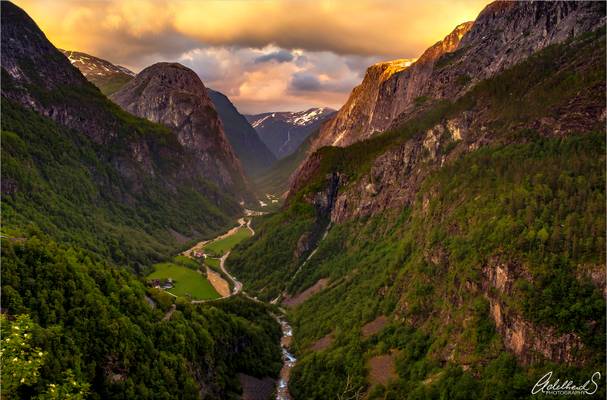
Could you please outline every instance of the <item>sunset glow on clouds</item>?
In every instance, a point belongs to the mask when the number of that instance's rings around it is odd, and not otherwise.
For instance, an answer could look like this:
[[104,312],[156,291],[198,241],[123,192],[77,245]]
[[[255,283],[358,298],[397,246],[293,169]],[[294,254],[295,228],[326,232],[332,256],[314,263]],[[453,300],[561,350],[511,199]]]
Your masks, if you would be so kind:
[[227,94],[241,111],[248,113],[276,110],[297,110],[315,106],[340,107],[353,87],[360,83],[366,68],[375,62],[397,58],[416,58],[425,49],[446,35],[459,23],[475,19],[487,1],[471,0],[396,1],[375,0],[349,1],[262,0],[160,1],[126,0],[91,1],[61,0],[16,0],[17,4],[25,9],[57,47],[85,52],[138,71],[157,61],[178,61],[195,70],[206,85]]

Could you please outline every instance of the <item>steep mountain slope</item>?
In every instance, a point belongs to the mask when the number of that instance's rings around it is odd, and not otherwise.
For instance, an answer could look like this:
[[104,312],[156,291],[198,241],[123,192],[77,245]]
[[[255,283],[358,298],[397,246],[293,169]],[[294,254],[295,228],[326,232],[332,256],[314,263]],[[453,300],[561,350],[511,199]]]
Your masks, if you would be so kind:
[[[383,131],[413,114],[421,112],[436,100],[455,98],[465,93],[477,83],[519,62],[540,49],[578,35],[602,24],[605,13],[605,5],[600,2],[526,2],[522,5],[515,2],[493,2],[482,11],[475,22],[460,25],[444,39],[428,49],[418,60],[409,67],[390,75],[389,79],[379,79],[372,66],[366,78],[369,82],[354,90],[351,98],[340,111],[332,124],[326,126],[316,142],[312,144],[312,151],[326,145],[344,146],[368,137],[374,133]],[[359,109],[350,110],[358,97],[371,99],[371,103]],[[349,124],[352,120],[364,122],[361,124]],[[360,91],[369,91],[368,95]]]
[[117,91],[134,77],[135,73],[124,67],[112,64],[108,61],[80,52],[59,49],[80,72],[91,82],[100,89],[102,93],[108,96]]
[[161,126],[127,114],[104,97],[49,41],[24,11],[6,1],[1,2],[2,85],[2,312],[0,316],[2,339],[2,399],[52,398],[97,399],[239,399],[238,372],[259,377],[276,376],[281,366],[280,328],[265,306],[237,296],[215,305],[194,305],[149,288],[124,265],[139,270],[174,252],[182,240],[204,237],[229,226],[242,211],[238,203],[201,177],[197,170],[197,158],[179,143],[174,133]]
[[[239,245],[227,264],[260,298],[271,299],[290,307],[299,361],[292,374],[290,388],[294,398],[319,399],[364,395],[370,399],[467,398],[527,398],[538,379],[551,369],[557,377],[583,383],[596,371],[604,372],[605,308],[604,294],[605,224],[605,47],[604,6],[586,3],[498,3],[490,5],[479,17],[480,24],[493,14],[492,26],[503,27],[528,20],[529,32],[509,41],[496,40],[506,35],[498,28],[483,40],[504,55],[508,49],[527,49],[507,67],[474,74],[485,77],[450,100],[428,101],[398,119],[400,125],[344,147],[324,147],[310,154],[295,177],[284,209],[259,224],[256,237]],[[557,37],[553,21],[575,21],[575,35],[548,47],[544,45]],[[451,82],[447,80],[432,83],[433,93],[449,93]],[[429,93],[423,84],[416,98]],[[412,74],[414,64],[399,74]],[[596,395],[605,396],[603,386]]]
[[[374,109],[379,97],[382,84],[392,76],[410,67],[416,61],[412,59],[401,59],[392,61],[377,63],[368,68],[362,83],[354,89],[347,101],[336,115],[328,123],[324,125],[319,136],[312,142],[311,151],[326,145],[337,146],[344,146],[369,136],[379,129],[372,124],[377,118],[374,114]],[[468,25],[464,25],[460,30],[461,32]],[[460,37],[456,33],[455,38]]]
[[2,49],[2,185],[3,229],[31,224],[54,236],[112,257],[125,263],[140,264],[171,251],[182,242],[210,234],[226,227],[242,211],[237,202],[204,178],[198,157],[178,141],[176,136],[164,127],[137,118],[124,112],[108,100],[74,68],[64,56],[52,46],[30,18],[12,4],[3,2]]
[[255,115],[247,115],[246,118],[256,130],[263,141],[279,160],[293,153],[309,135],[313,133],[326,120],[330,118],[335,114],[335,110],[324,108],[313,108],[305,111],[297,112],[272,112]]
[[247,185],[240,163],[226,137],[218,115],[204,85],[194,71],[178,63],[158,63],[144,69],[132,80],[111,96],[111,99],[128,112],[151,121],[163,124],[174,131],[180,144],[194,154],[199,163],[199,172],[208,179],[214,182],[221,188],[240,200],[251,200],[252,196]]
[[215,107],[223,125],[225,133],[231,145],[241,162],[246,174],[250,176],[255,176],[268,169],[277,159],[260,138],[257,133],[244,116],[240,114],[236,108],[224,94],[213,90],[208,89],[208,94]]

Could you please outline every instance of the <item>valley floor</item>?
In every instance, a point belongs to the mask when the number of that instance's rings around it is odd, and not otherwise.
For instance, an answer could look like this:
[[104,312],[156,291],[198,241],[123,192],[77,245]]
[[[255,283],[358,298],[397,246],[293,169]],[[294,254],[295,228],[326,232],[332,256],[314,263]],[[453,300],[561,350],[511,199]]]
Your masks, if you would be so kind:
[[[252,219],[239,218],[237,226],[225,233],[213,239],[200,242],[180,254],[194,260],[201,257],[206,268],[208,281],[215,289],[220,297],[215,297],[207,299],[193,299],[191,303],[203,303],[228,298],[241,293],[253,301],[260,302],[256,297],[251,297],[244,292],[242,283],[226,269],[225,263],[230,254],[233,247],[246,238],[253,236],[255,232],[251,225]],[[269,393],[276,392],[276,400],[288,400],[292,398],[287,387],[291,370],[295,365],[296,359],[289,351],[291,341],[293,333],[291,326],[283,316],[274,316],[281,327],[282,332],[281,343],[283,355],[283,366],[280,372],[280,377],[275,388],[268,385],[267,379],[262,380],[243,374],[239,374],[239,379],[243,389],[243,399],[268,397]],[[206,251],[214,255],[221,254],[221,258],[211,257]],[[172,313],[171,310],[167,315],[168,319]]]

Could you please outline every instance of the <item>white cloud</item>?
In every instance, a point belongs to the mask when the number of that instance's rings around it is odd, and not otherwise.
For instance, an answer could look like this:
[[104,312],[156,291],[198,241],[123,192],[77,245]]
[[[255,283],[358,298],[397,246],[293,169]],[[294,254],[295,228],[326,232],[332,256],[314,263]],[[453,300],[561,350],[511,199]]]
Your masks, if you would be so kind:
[[262,48],[211,46],[201,47],[185,52],[175,60],[197,71],[206,86],[222,92],[228,96],[243,113],[255,113],[269,111],[296,110],[319,106],[338,108],[344,102],[352,88],[360,82],[360,76],[367,66],[379,60],[379,57],[366,57],[354,55],[341,56],[330,52],[312,52],[300,49],[293,50],[280,48],[274,45],[269,45]]

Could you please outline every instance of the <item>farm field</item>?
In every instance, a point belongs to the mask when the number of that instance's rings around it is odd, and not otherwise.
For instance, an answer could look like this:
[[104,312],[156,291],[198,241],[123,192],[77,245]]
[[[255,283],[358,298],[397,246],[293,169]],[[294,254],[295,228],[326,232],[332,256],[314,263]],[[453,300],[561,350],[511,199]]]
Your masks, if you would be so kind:
[[204,264],[205,264],[214,269],[218,270],[220,267],[220,260],[221,259],[208,257],[204,259]]
[[229,236],[209,243],[204,246],[204,250],[207,254],[221,256],[231,249],[237,244],[243,240],[251,236],[251,231],[246,227],[244,226],[239,229],[233,234]]
[[147,276],[148,279],[164,279],[171,278],[176,286],[166,291],[176,296],[183,296],[190,295],[193,300],[200,300],[215,299],[221,297],[209,282],[204,275],[192,269],[171,263],[161,263],[154,266],[154,272]]

